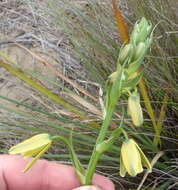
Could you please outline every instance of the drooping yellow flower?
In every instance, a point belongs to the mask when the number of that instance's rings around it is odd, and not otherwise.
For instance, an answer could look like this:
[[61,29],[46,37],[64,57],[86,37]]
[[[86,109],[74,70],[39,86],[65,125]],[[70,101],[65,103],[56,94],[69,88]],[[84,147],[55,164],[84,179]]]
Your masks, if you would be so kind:
[[27,164],[27,165],[23,171],[25,172],[29,170],[36,161],[48,150],[52,143],[51,136],[48,134],[44,133],[42,134],[36,135],[14,146],[10,148],[9,153],[10,154],[20,154],[24,157],[33,156],[35,156],[33,160]]
[[132,121],[135,126],[139,126],[143,124],[143,114],[142,109],[140,103],[140,97],[138,93],[139,92],[134,92],[129,96],[128,103],[128,112],[131,117]]
[[142,165],[146,167],[150,173],[152,169],[152,167],[149,162],[145,155],[137,144],[133,139],[128,139],[124,141],[121,148],[120,163],[120,174],[123,178],[125,175],[127,171],[130,176],[136,176],[137,174],[142,172],[143,170],[143,169]]

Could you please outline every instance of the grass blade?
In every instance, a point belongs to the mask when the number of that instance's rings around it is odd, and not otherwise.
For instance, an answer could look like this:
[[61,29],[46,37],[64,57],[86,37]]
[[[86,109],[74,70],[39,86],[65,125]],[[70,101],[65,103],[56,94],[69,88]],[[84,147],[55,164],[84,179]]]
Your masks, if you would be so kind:
[[161,109],[157,123],[157,132],[159,132],[155,135],[154,140],[154,144],[157,146],[159,143],[161,146],[161,141],[160,136],[162,131],[162,127],[163,125],[166,112],[167,104],[168,100],[168,96],[166,93],[163,99],[163,103],[161,107]]
[[61,97],[56,95],[55,94],[51,92],[43,86],[39,84],[34,80],[32,79],[24,73],[18,69],[14,67],[13,67],[9,64],[1,61],[0,64],[0,66],[4,68],[12,74],[14,75],[28,84],[32,87],[45,95],[52,100],[60,105],[61,105],[68,109],[77,115],[78,115],[83,118],[85,117],[85,113],[77,109],[77,108],[70,104]]

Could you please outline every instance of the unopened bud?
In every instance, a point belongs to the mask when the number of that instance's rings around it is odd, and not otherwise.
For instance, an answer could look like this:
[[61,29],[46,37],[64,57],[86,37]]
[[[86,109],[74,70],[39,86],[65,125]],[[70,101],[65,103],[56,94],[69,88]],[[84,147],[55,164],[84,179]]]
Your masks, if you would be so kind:
[[138,72],[133,72],[135,73],[131,73],[128,78],[128,80],[131,80],[137,77],[138,76]]
[[135,24],[134,29],[131,35],[131,41],[133,41],[135,45],[136,45],[141,42],[144,42],[147,38],[151,31],[152,25],[143,17],[140,21]]
[[133,60],[137,60],[137,59],[142,57],[145,53],[146,52],[146,48],[145,43],[141,42],[136,46],[134,57]]
[[122,49],[121,50],[121,51],[119,55],[119,63],[123,64],[126,60],[128,57],[129,59],[129,57],[132,53],[133,52],[133,48],[131,44],[129,44],[125,45],[126,46]]

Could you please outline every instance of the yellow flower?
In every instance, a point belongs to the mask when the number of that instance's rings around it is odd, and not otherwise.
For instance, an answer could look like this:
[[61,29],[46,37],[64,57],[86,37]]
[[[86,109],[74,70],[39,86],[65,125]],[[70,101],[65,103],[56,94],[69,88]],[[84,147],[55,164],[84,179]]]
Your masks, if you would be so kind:
[[121,148],[120,165],[120,174],[123,178],[125,175],[127,171],[130,176],[136,176],[137,174],[142,172],[143,170],[142,164],[143,165],[146,167],[147,167],[148,171],[151,172],[152,168],[148,160],[140,148],[137,144],[133,139],[128,139],[124,141]]
[[35,162],[48,150],[52,143],[52,142],[51,138],[49,134],[43,133],[45,134],[41,134],[33,136],[33,137],[26,140],[10,148],[9,153],[10,154],[20,154],[24,157],[33,156],[35,156],[31,162],[29,162],[23,171],[25,172],[30,169]]
[[133,92],[129,97],[128,102],[128,112],[131,117],[132,120],[134,125],[137,126],[138,126],[142,125],[143,121],[143,114],[142,109],[140,103],[140,97],[138,93],[137,92]]

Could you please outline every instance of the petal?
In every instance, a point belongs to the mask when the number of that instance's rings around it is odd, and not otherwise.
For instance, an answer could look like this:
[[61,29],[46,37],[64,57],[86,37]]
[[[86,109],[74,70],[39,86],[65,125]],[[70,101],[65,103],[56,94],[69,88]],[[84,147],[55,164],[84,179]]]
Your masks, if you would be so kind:
[[44,149],[45,146],[46,148],[46,145],[43,146],[38,148],[34,150],[28,151],[21,154],[23,157],[35,156]]
[[138,150],[140,154],[141,158],[141,160],[144,166],[147,167],[148,171],[151,172],[152,171],[152,167],[149,161],[141,149],[137,144],[138,143],[135,143]]
[[52,143],[50,143],[46,145],[43,149],[43,151],[42,149],[40,153],[39,151],[39,154],[33,159],[32,160],[32,161],[27,164],[23,171],[23,172],[27,172],[34,164],[44,153],[48,150]]
[[137,174],[142,172],[143,170],[141,162],[141,158],[138,150],[136,146],[135,145],[134,141],[131,139],[128,140],[123,143],[123,144],[121,148],[121,152],[124,166],[129,174],[132,176],[136,176]]
[[120,155],[120,175],[121,177],[125,177],[126,171],[126,169],[123,163],[122,155]]
[[9,153],[10,154],[16,154],[23,153],[35,150],[51,142],[50,135],[45,133],[43,134],[41,134],[33,136],[33,137],[26,140],[10,148]]

